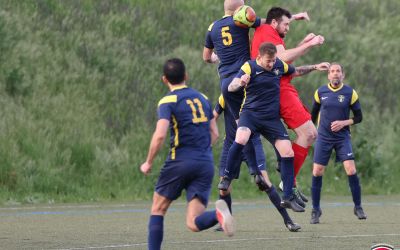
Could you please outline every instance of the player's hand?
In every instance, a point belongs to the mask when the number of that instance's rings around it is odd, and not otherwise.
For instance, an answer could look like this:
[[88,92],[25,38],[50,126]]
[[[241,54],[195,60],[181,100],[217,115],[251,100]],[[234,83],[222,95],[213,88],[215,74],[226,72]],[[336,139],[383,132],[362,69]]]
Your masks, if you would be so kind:
[[145,175],[148,175],[151,171],[152,165],[147,162],[144,162],[140,167],[141,172]]
[[245,86],[249,83],[250,79],[250,75],[246,74],[245,74],[241,76],[240,80],[240,84],[241,86]]
[[314,38],[315,36],[316,38],[316,34],[312,33],[308,33],[310,34],[307,34],[305,38],[303,39],[302,43],[304,43],[308,42]]
[[214,63],[219,63],[220,62],[219,59],[218,55],[213,52],[211,55],[211,62]]
[[302,12],[300,13],[299,13],[292,15],[292,18],[295,20],[305,20],[310,21],[310,19],[307,12]]
[[321,71],[327,71],[329,69],[330,65],[331,64],[327,62],[323,62],[315,65],[316,69],[316,70]]
[[315,36],[313,39],[312,39],[309,41],[312,46],[321,45],[324,43],[324,37],[320,35]]
[[335,121],[331,123],[331,129],[333,132],[337,132],[341,130],[344,127],[348,125],[345,121]]

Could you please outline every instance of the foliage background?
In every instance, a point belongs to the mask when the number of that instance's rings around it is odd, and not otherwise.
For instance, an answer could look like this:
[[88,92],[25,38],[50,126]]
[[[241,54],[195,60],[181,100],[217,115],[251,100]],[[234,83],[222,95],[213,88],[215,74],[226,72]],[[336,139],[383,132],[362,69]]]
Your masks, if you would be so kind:
[[[0,204],[112,200],[133,200],[150,199],[159,170],[167,153],[167,145],[159,154],[150,177],[143,177],[137,169],[145,159],[150,139],[155,126],[157,101],[168,91],[161,85],[160,77],[163,62],[170,57],[181,57],[185,62],[191,79],[188,84],[207,94],[211,100],[218,100],[219,84],[215,65],[206,65],[201,58],[205,34],[209,24],[223,15],[223,1],[209,0],[196,1],[176,0],[165,1],[145,0],[29,0],[22,1],[0,0]],[[400,147],[398,136],[399,124],[399,73],[400,15],[400,2],[396,0],[327,0],[317,1],[295,0],[291,1],[253,0],[248,2],[262,18],[271,6],[283,6],[294,13],[307,10],[311,18],[310,22],[294,22],[285,43],[288,48],[294,47],[308,32],[325,35],[325,44],[312,50],[297,61],[296,65],[315,63],[323,61],[336,61],[344,64],[347,82],[358,91],[363,108],[364,122],[352,128],[357,167],[365,193],[374,194],[399,193],[400,171],[398,167]],[[348,194],[347,179],[341,165],[331,162],[324,179],[324,193]],[[310,106],[315,88],[327,82],[325,74],[314,73],[294,81],[305,103]],[[244,173],[235,185],[234,197],[260,197],[243,166]],[[298,180],[307,194],[310,186],[312,162],[309,156]],[[270,146],[265,144],[272,181],[278,184],[278,177],[274,170],[276,163]],[[215,161],[217,164],[222,139],[215,148]],[[223,126],[220,120],[220,131],[223,135]]]

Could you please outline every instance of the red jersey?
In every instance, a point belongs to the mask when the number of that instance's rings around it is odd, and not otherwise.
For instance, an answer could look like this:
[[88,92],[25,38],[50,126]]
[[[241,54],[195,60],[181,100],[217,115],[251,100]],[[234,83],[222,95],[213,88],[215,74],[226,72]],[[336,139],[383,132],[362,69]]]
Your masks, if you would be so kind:
[[[283,45],[284,49],[285,47],[285,43],[283,39],[281,38],[279,34],[271,25],[267,24],[264,24],[256,28],[252,42],[251,51],[251,59],[255,59],[258,54],[259,47],[262,43],[267,42],[269,42],[275,45]],[[283,88],[288,88],[293,90],[297,92],[294,87],[290,82],[293,77],[290,75],[285,75],[283,76],[282,76],[280,84],[282,89]],[[289,63],[291,62],[286,62]]]

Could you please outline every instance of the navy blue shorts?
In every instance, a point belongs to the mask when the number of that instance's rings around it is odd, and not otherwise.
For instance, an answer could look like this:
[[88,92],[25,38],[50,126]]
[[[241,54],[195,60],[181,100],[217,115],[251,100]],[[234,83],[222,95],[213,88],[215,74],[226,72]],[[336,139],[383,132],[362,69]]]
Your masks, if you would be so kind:
[[232,81],[235,77],[236,74],[232,74],[232,75],[226,78],[221,79],[221,91],[224,98],[226,107],[231,111],[234,116],[236,120],[239,119],[239,113],[244,96],[244,92],[243,90],[239,90],[235,92],[230,92],[228,91],[228,87]]
[[213,161],[184,160],[180,160],[166,161],[160,172],[160,174],[155,189],[157,193],[171,200],[176,200],[181,194],[184,189],[186,190],[186,198],[188,202],[197,197],[206,206],[207,206],[212,184],[214,173]]
[[314,157],[313,159],[314,163],[321,164],[319,165],[327,166],[333,149],[335,149],[336,155],[336,161],[338,162],[342,162],[348,160],[354,160],[354,156],[352,148],[351,140],[349,139],[344,140],[337,142],[331,142],[321,139],[318,136],[317,139],[314,145]]
[[[263,150],[263,146],[259,135],[252,137],[254,138],[247,143],[253,143],[254,149],[255,147],[257,165],[259,170],[266,170],[266,161],[265,154]],[[219,168],[219,173],[220,177],[224,176],[224,171],[226,167],[227,163],[227,158],[230,147],[233,144],[229,143],[226,139],[224,142],[223,148],[221,154]],[[249,172],[251,175],[255,175],[254,171],[249,167],[249,164],[254,164],[247,161],[245,154],[245,151],[247,147],[245,147],[242,152],[242,158],[240,162],[238,162],[234,169],[232,171],[232,175],[236,179],[238,179],[240,174],[240,167],[242,162],[245,161],[248,167]]]
[[238,122],[238,127],[246,127],[251,130],[252,134],[259,133],[265,137],[273,146],[276,140],[290,140],[289,137],[288,132],[279,118],[269,120],[267,119],[262,119],[255,117],[250,111],[245,111],[240,114],[239,124]]

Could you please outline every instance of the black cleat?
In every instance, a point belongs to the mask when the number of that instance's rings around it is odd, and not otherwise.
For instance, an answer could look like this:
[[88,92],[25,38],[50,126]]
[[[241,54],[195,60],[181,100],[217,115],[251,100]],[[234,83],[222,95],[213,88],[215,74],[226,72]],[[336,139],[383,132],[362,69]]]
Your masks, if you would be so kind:
[[231,181],[232,180],[230,180],[226,177],[224,176],[220,181],[218,185],[218,189],[220,190],[227,191],[230,185]]
[[358,218],[359,220],[363,220],[367,219],[367,217],[363,210],[364,209],[360,206],[356,207],[354,207],[354,213]]
[[302,200],[304,202],[308,202],[308,199],[300,189],[296,187],[297,193],[296,197],[297,196],[299,196]]
[[267,184],[263,176],[261,175],[255,175],[254,178],[255,182],[258,187],[260,191],[266,191],[270,188]]
[[290,232],[296,232],[300,230],[301,228],[301,226],[289,220],[290,221],[285,222],[285,226],[289,229]]
[[284,208],[289,208],[293,210],[295,212],[304,212],[305,210],[304,208],[299,205],[296,201],[294,194],[292,194],[292,196],[288,199],[282,199],[280,206]]
[[301,207],[305,208],[306,206],[306,205],[300,196],[300,195],[297,188],[293,188],[293,193],[295,197],[296,203],[298,203]]
[[319,218],[322,214],[322,213],[321,209],[315,209],[313,208],[311,212],[311,215],[310,224],[319,224]]
[[220,225],[214,229],[214,232],[223,232],[224,231],[222,227]]

